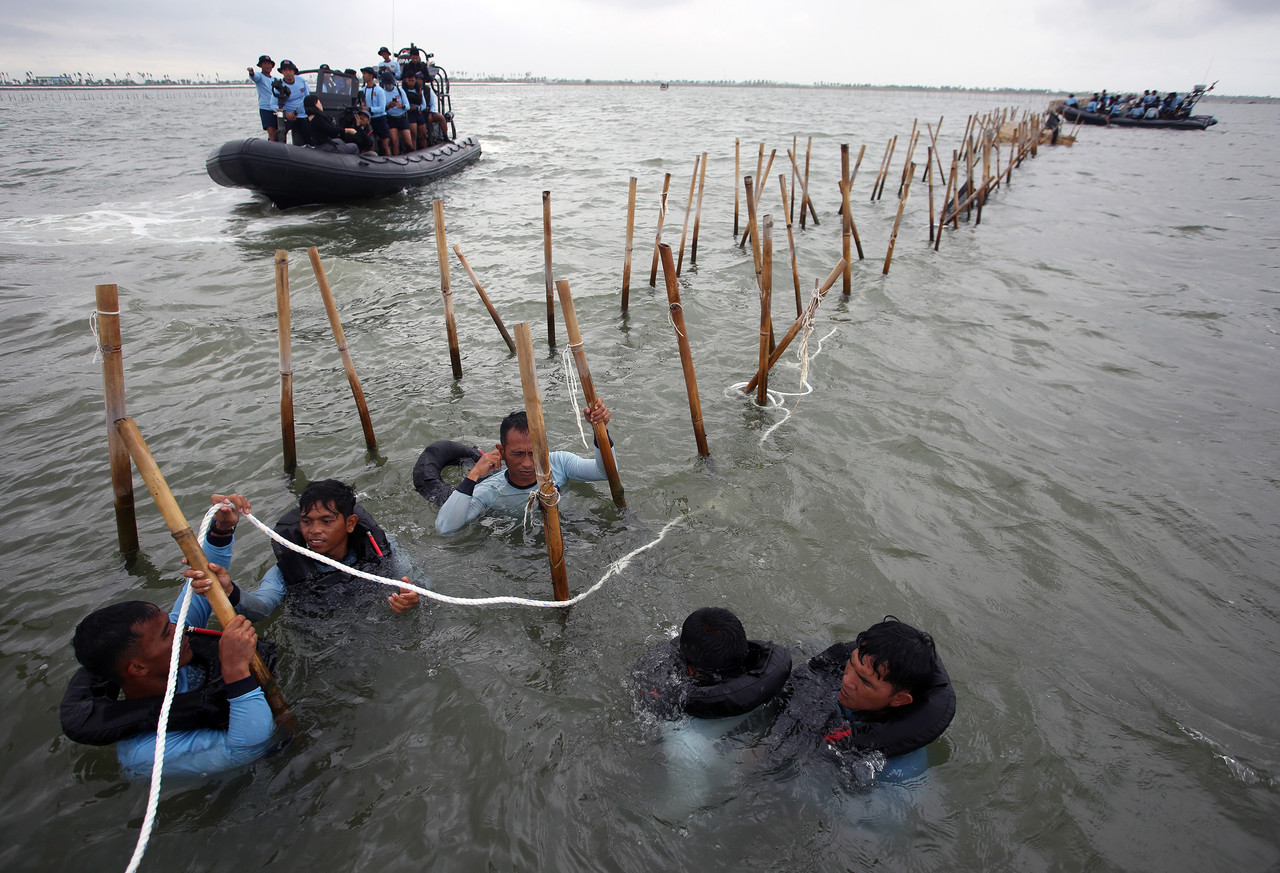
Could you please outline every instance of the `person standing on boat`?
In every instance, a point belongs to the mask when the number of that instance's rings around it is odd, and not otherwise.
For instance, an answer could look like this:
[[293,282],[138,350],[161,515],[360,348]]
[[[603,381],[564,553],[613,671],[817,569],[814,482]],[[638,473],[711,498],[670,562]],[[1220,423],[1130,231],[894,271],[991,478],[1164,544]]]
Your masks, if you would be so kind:
[[402,81],[402,87],[409,101],[407,116],[412,143],[412,148],[423,148],[427,145],[426,124],[426,116],[425,112],[427,108],[423,84],[423,80],[418,78],[416,72],[406,64],[405,71]]
[[408,120],[409,100],[403,88],[398,84],[395,75],[384,69],[379,72],[380,84],[385,93],[387,121],[391,136],[391,154],[396,155],[413,151],[413,133]]
[[[509,414],[500,424],[500,443],[491,451],[484,453],[441,507],[436,520],[437,533],[451,535],[490,511],[517,516],[524,511],[538,484],[533,446],[526,413],[522,410]],[[598,443],[592,460],[567,452],[550,452],[549,459],[552,479],[558,492],[569,481],[599,481],[608,478]],[[608,424],[610,415],[602,400],[598,399],[582,413],[593,424]],[[506,472],[495,476],[506,463]]]
[[361,71],[364,83],[361,92],[362,105],[369,111],[372,130],[379,144],[379,152],[384,155],[390,154],[390,131],[386,116],[386,93],[377,82],[377,71],[372,67],[363,67]]
[[277,103],[273,88],[274,79],[272,75],[275,65],[270,56],[263,54],[258,61],[258,71],[251,67],[247,68],[251,81],[256,85],[261,123],[268,136],[269,141],[274,142],[278,140],[278,124],[276,114]]
[[378,50],[381,60],[376,66],[379,77],[381,77],[381,71],[388,70],[398,80],[401,74],[400,66],[396,61],[392,60],[391,52],[385,45]]
[[[428,85],[429,79],[423,72],[417,72],[416,77],[423,88],[425,97],[423,114],[426,139],[425,145],[433,145],[439,142],[449,142],[448,120],[439,111],[437,96],[434,89]],[[438,125],[440,132],[438,139],[434,133],[434,128]]]
[[291,60],[285,59],[280,63],[280,70],[283,77],[282,86],[288,89],[288,96],[282,108],[286,125],[286,132],[291,132],[293,145],[300,146],[310,145],[309,125],[304,110],[304,100],[311,92],[305,81],[297,76],[298,68]]

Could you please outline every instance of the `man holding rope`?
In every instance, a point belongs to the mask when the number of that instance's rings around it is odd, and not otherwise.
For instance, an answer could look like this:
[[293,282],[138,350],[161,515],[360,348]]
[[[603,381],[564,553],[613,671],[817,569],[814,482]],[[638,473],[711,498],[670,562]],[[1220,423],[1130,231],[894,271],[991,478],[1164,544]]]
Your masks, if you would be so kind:
[[[276,531],[293,543],[352,567],[376,573],[393,560],[391,542],[366,510],[357,504],[354,489],[340,481],[330,479],[310,483],[300,495],[297,508],[284,515],[275,526]],[[352,583],[362,581],[273,543],[278,562],[261,579],[256,590],[246,593],[219,572],[223,587],[236,611],[257,622],[278,608],[287,591],[311,600],[338,599],[348,600]],[[251,511],[249,500],[241,494],[212,494],[212,503],[220,507],[209,530],[204,551],[215,572],[230,565],[238,516]],[[402,614],[418,604],[419,594],[404,588],[386,598],[392,610]],[[194,579],[204,578],[198,570],[186,570],[185,574]]]
[[156,605],[138,600],[116,604],[94,611],[77,625],[72,643],[77,659],[84,668],[75,678],[62,707],[64,730],[68,723],[68,704],[97,711],[95,695],[73,695],[77,683],[109,684],[112,695],[123,691],[125,702],[97,721],[98,735],[90,742],[116,741],[118,761],[126,778],[143,780],[151,777],[157,739],[156,718],[168,684],[174,633],[183,633],[175,691],[179,696],[200,697],[199,704],[179,705],[179,718],[171,717],[165,745],[164,770],[166,774],[202,775],[248,764],[272,748],[275,726],[270,706],[248,667],[257,649],[258,636],[247,618],[238,615],[219,635],[191,637],[187,629],[204,629],[213,611],[205,595],[212,583],[202,578],[190,582],[193,593],[184,629],[176,626],[181,598],[168,616]]
[[[441,507],[436,520],[437,533],[451,535],[490,511],[517,516],[524,511],[537,485],[535,458],[526,412],[516,411],[507,416],[500,425],[500,441],[492,451],[484,453]],[[550,453],[549,458],[554,485],[559,492],[568,481],[599,481],[608,478],[600,448],[597,443],[593,460],[560,451]],[[583,412],[589,423],[607,425],[611,415],[602,400],[598,399]],[[494,476],[505,464],[506,470],[503,476]]]

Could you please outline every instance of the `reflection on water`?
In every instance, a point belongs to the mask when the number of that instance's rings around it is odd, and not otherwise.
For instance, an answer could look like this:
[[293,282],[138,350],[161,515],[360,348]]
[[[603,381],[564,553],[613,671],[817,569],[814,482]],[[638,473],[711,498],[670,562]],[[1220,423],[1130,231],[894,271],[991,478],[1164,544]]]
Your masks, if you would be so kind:
[[[0,868],[18,871],[123,865],[139,828],[146,788],[119,783],[112,754],[57,737],[56,706],[73,663],[67,642],[77,620],[99,604],[137,596],[168,605],[177,589],[177,551],[145,494],[138,497],[143,555],[128,563],[115,553],[99,373],[88,323],[95,283],[120,285],[128,405],[184,510],[195,519],[212,491],[243,490],[264,519],[286,511],[306,478],[347,478],[411,560],[413,578],[454,596],[550,595],[541,531],[492,522],[442,540],[409,474],[422,447],[440,438],[492,445],[501,416],[523,403],[516,365],[456,263],[451,275],[465,378],[451,379],[430,202],[443,199],[450,243],[460,245],[508,325],[530,320],[537,343],[545,333],[540,192],[552,190],[554,274],[570,281],[596,387],[608,404],[629,509],[617,510],[603,486],[572,485],[562,505],[570,586],[577,593],[679,516],[688,520],[572,611],[430,605],[395,617],[379,596],[317,623],[287,608],[260,628],[282,645],[278,676],[304,730],[286,751],[243,772],[166,791],[146,863],[156,869],[235,865],[402,870],[897,869],[1260,869],[1275,863],[1280,757],[1274,724],[1278,621],[1275,438],[1277,107],[1215,103],[1220,125],[1205,133],[1094,130],[1025,164],[972,224],[927,248],[928,189],[916,179],[888,277],[880,272],[897,203],[868,199],[885,142],[940,118],[944,157],[973,111],[1044,104],[1041,95],[710,88],[458,87],[459,130],[481,139],[486,157],[456,177],[384,201],[286,211],[208,181],[202,160],[220,140],[255,134],[253,91],[106,92],[42,103],[0,91],[0,178],[9,208],[0,220],[0,311],[5,350],[3,468],[12,521],[0,534],[6,582],[0,633],[0,684],[13,712],[0,728],[7,759],[0,802]],[[831,768],[749,766],[768,726],[742,725],[715,739],[646,723],[633,708],[627,668],[698,605],[729,605],[752,632],[812,654],[891,612],[933,633],[956,684],[960,709],[921,777],[860,788]],[[764,411],[728,388],[754,373],[760,328],[751,254],[732,239],[734,138],[751,173],[760,135],[780,150],[813,137],[810,186],[821,223],[795,232],[802,290],[839,258],[838,145],[867,146],[852,204],[868,259],[854,266],[854,294],[831,293],[820,309],[804,396]],[[678,246],[690,171],[702,150],[710,154],[696,266],[686,264],[680,286],[712,459],[697,457],[664,289],[646,284],[663,172],[674,174],[664,239]],[[298,474],[281,467],[272,253],[290,249]],[[369,454],[304,251],[322,252],[380,444]],[[559,353],[541,346],[538,367],[553,448],[579,446]],[[619,312],[628,178],[639,186],[630,310]],[[269,544],[252,534],[239,544],[234,578],[251,586],[271,562]],[[28,145],[72,108],[99,133],[95,140]],[[178,108],[208,121],[199,135],[143,123]],[[791,314],[789,263],[777,258],[774,320]],[[799,364],[783,363],[770,387],[801,393]],[[761,211],[782,215],[773,181]]]

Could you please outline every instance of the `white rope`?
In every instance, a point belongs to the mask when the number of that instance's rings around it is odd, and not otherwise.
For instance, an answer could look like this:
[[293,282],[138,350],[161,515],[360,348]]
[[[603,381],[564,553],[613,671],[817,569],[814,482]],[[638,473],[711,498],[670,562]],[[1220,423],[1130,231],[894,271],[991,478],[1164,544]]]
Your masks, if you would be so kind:
[[119,311],[109,312],[96,309],[91,314],[89,321],[90,330],[94,340],[93,363],[97,364],[102,362],[102,348],[98,324],[98,315],[112,315],[119,316]]
[[580,383],[575,363],[573,359],[573,353],[575,349],[582,349],[582,342],[575,345],[570,345],[562,354],[562,363],[564,367],[566,376],[566,386],[574,412],[574,418],[580,433],[580,437],[584,448],[591,449],[586,439],[582,421],[583,416],[577,400],[577,396]]
[[[157,732],[150,790],[147,808],[133,855],[125,873],[135,873],[145,853],[156,815],[161,787],[163,762],[167,738],[168,719],[176,687],[181,649],[185,635],[185,624],[193,590],[186,584],[179,609],[170,657],[169,672],[165,693],[157,724]],[[219,507],[214,505],[205,515],[198,536],[199,541],[204,541],[211,523]]]
[[[801,357],[800,392],[785,392],[766,389],[767,408],[783,408],[784,416],[762,434],[760,441],[761,445],[771,436],[774,431],[788,420],[798,406],[799,399],[813,392],[813,387],[808,381],[809,362],[821,353],[823,343],[837,332],[838,328],[834,328],[825,336],[819,340],[817,350],[810,356],[807,349],[809,332],[812,328],[812,321],[809,321],[797,352]],[[749,381],[742,381],[729,386],[725,392],[726,396],[741,396]],[[797,397],[796,404],[789,410],[785,409],[785,401],[786,397]]]
[[440,602],[463,606],[513,605],[546,608],[570,607],[582,601],[599,589],[608,579],[622,572],[634,557],[658,544],[671,528],[683,520],[684,516],[679,516],[666,524],[655,539],[613,562],[595,584],[568,600],[539,600],[510,596],[498,596],[474,598],[463,598],[446,595],[405,582],[365,572],[323,555],[316,553],[285,539],[250,513],[241,513],[241,517],[247,519],[274,541],[291,550],[350,575],[377,583],[413,591],[421,595]]

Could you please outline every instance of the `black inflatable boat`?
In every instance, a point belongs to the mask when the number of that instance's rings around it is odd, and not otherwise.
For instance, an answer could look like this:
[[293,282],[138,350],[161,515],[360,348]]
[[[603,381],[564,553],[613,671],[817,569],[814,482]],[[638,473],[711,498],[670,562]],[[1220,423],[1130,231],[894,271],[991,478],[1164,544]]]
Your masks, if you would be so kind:
[[206,169],[211,178],[221,186],[246,188],[266,196],[282,209],[306,204],[340,202],[392,194],[406,188],[420,186],[457,171],[479,159],[482,148],[472,136],[456,142],[448,142],[400,156],[352,155],[306,147],[300,147],[253,138],[228,142],[215,149],[206,160]]
[[1190,130],[1204,130],[1218,122],[1214,116],[1199,115],[1182,118],[1133,118],[1121,115],[1112,117],[1102,113],[1090,112],[1074,107],[1063,107],[1063,114],[1068,122],[1102,126],[1144,128]]

